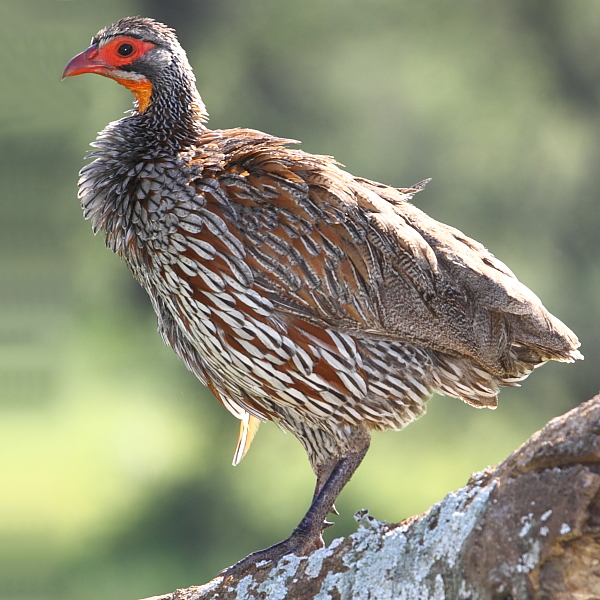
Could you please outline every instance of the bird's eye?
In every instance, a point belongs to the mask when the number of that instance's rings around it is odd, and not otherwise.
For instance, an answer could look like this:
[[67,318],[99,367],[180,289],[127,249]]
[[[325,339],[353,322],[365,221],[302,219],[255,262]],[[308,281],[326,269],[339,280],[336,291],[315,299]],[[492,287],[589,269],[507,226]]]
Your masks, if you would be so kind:
[[128,43],[125,43],[120,45],[117,51],[119,55],[125,57],[129,56],[133,53],[134,49],[133,45],[132,45]]

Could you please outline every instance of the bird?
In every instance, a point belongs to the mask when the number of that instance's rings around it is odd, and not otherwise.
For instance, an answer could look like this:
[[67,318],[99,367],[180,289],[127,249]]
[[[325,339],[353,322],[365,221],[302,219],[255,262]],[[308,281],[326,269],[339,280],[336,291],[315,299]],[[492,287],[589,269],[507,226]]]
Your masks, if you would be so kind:
[[89,47],[68,62],[62,78],[93,72],[114,80],[134,93],[134,110],[99,133],[78,181],[78,197],[95,233],[103,232],[107,247],[122,258],[149,297],[157,316],[159,333],[190,370],[241,423],[233,465],[245,456],[261,422],[271,421],[294,435],[305,449],[317,482],[308,511],[286,540],[244,558],[223,573],[239,573],[264,560],[275,562],[290,552],[302,557],[323,546],[328,514],[335,511],[335,501],[367,453],[373,430],[402,429],[425,413],[427,400],[435,393],[457,398],[476,408],[495,408],[500,386],[516,386],[537,367],[551,360],[570,362],[582,358],[576,334],[545,309],[538,297],[480,243],[425,214],[410,202],[429,180],[402,189],[350,175],[332,158],[295,149],[298,142],[243,128],[212,130],[207,127],[208,113],[195,85],[194,73],[173,29],[148,17],[126,17],[96,33]]

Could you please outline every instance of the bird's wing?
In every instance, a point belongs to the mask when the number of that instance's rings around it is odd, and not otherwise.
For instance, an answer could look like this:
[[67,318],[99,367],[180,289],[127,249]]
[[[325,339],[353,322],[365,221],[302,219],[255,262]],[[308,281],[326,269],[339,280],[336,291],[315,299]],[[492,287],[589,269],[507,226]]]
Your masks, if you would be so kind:
[[211,243],[223,258],[223,267],[235,271],[235,279],[275,309],[288,324],[300,321],[307,330],[327,328],[359,336],[374,336],[411,342],[453,355],[473,358],[492,373],[506,377],[512,370],[510,350],[521,345],[552,358],[570,360],[577,345],[576,336],[545,310],[538,299],[480,244],[426,216],[407,201],[420,187],[398,190],[353,177],[337,167],[333,160],[284,147],[283,141],[252,131],[240,131],[211,141],[214,146],[196,159],[204,170],[193,184],[205,201],[202,218],[207,225],[214,214],[218,217],[209,229],[219,238]]
[[574,333],[545,309],[540,300],[532,291],[521,283],[507,266],[495,257],[481,244],[454,228],[436,221],[407,201],[405,190],[398,190],[363,180],[364,184],[392,204],[400,217],[419,234],[436,256],[439,276],[436,282],[438,293],[429,304],[434,312],[443,314],[448,306],[448,301],[458,293],[462,299],[459,314],[450,313],[451,318],[464,319],[460,324],[460,330],[467,331],[477,343],[475,349],[480,360],[488,365],[509,350],[513,357],[506,357],[509,363],[514,358],[535,364],[551,359],[568,362],[583,357],[577,350],[580,344]]

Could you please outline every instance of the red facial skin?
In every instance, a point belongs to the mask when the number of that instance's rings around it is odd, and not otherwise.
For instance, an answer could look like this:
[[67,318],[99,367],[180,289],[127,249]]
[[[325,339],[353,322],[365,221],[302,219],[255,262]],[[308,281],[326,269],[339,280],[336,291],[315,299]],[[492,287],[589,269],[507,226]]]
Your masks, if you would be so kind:
[[[138,111],[143,112],[149,105],[152,92],[152,85],[149,80],[141,76],[123,77],[124,72],[120,71],[120,67],[130,64],[156,46],[152,43],[125,36],[121,36],[109,42],[100,48],[95,44],[73,58],[66,66],[62,78],[87,73],[96,73],[112,79],[131,90],[135,94],[138,104]],[[124,43],[132,46],[133,52],[125,56],[120,55],[118,50]]]

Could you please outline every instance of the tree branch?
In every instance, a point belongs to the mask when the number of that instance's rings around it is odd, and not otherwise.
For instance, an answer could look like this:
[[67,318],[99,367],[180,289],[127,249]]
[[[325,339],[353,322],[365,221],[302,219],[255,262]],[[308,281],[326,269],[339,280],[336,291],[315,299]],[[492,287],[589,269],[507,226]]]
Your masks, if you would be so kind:
[[377,521],[364,510],[357,513],[358,531],[347,539],[340,539],[307,557],[287,556],[274,566],[270,563],[250,570],[240,579],[224,581],[219,577],[206,585],[177,591],[147,600],[284,600],[380,599],[425,600],[516,600],[531,599],[556,600],[600,598],[600,399],[599,395],[566,414],[551,421],[500,464],[473,475],[465,487],[448,495],[422,515],[394,524]]

